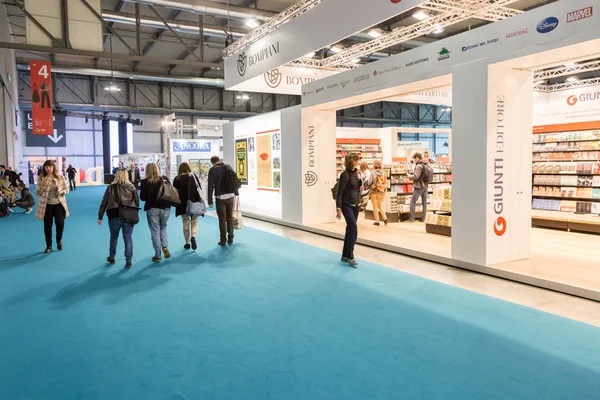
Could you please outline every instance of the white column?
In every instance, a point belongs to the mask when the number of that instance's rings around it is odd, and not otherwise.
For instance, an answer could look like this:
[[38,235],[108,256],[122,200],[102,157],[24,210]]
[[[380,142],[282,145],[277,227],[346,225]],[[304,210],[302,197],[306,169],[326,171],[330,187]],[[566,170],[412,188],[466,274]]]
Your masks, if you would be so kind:
[[469,64],[458,67],[453,74],[453,199],[452,258],[480,265],[489,265],[529,258],[531,242],[531,173],[533,81],[531,73],[500,66],[486,66],[483,62]]
[[335,147],[336,143],[336,111],[321,110],[314,108],[302,109],[302,173],[303,177],[302,196],[302,224],[310,225],[335,221],[335,203],[331,194],[331,188],[335,185],[336,177]]

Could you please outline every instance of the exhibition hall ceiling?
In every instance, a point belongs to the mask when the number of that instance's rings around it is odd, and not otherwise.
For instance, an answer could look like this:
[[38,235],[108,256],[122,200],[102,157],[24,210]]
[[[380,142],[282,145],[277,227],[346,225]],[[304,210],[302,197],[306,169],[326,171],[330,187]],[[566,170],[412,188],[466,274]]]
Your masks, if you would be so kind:
[[[84,55],[68,55],[58,52],[50,56],[56,65],[134,71],[160,75],[169,74],[175,76],[201,76],[209,78],[223,78],[222,62],[227,33],[231,33],[234,40],[239,40],[254,29],[268,23],[269,19],[300,2],[293,0],[101,0],[102,17],[115,30],[113,34],[106,26],[104,30],[104,52],[128,54],[128,48],[114,35],[119,35],[131,47],[135,49],[137,44],[136,25],[136,3],[139,7],[141,24],[140,33],[140,52],[142,56],[178,60],[201,60],[208,63],[213,63],[214,67],[204,68],[182,65],[165,65],[125,60],[113,60],[112,65],[108,58],[95,58]],[[492,23],[472,16],[436,31],[359,56],[358,64],[367,63],[490,23]],[[551,3],[557,0],[451,0],[467,7],[483,7],[492,6],[501,1],[504,7],[521,12]],[[17,43],[26,43],[25,14],[17,4],[23,5],[22,0],[5,0],[0,7],[6,7],[13,39]],[[424,21],[414,16],[417,8],[372,27],[383,35]],[[341,50],[376,40],[370,28],[336,44]],[[330,48],[314,50],[318,53],[311,57],[316,60],[337,54]],[[41,54],[22,50],[17,53],[19,61],[24,62]],[[199,32],[200,16],[204,27],[204,36],[201,41]],[[441,12],[424,10],[431,17],[437,16]],[[344,23],[332,17],[331,24]],[[166,29],[165,22],[174,30]]]

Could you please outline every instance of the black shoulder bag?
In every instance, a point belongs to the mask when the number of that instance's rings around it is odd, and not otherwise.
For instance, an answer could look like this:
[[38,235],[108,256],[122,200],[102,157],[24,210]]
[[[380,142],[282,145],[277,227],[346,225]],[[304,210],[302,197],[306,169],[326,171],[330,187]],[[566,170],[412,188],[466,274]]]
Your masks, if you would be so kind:
[[119,209],[119,216],[121,220],[132,225],[136,225],[139,221],[139,216],[138,211],[139,213],[140,208],[136,207],[126,206],[121,203],[118,193],[114,187],[113,189],[113,193],[115,200],[118,205]]

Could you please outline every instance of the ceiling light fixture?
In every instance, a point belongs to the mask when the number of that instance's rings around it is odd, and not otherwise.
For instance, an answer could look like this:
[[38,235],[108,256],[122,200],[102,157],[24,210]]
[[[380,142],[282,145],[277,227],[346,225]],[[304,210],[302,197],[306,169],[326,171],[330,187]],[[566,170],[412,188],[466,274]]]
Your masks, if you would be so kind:
[[337,46],[331,46],[329,50],[334,53],[339,53],[343,51],[343,48],[341,46],[335,45]]
[[533,84],[537,85],[540,85],[545,84],[545,81],[543,80],[538,80],[540,81],[537,81]]
[[568,67],[572,67],[576,65],[575,63],[567,63],[563,66]]
[[443,32],[444,32],[444,27],[440,26],[442,25],[437,25],[435,31],[434,29],[433,34],[439,34]]
[[422,21],[423,20],[430,18],[431,16],[429,12],[424,10],[420,10],[411,15],[415,18]]
[[260,23],[258,20],[254,19],[248,19],[247,21],[246,19],[245,25],[253,29],[258,27],[259,25],[260,27]]
[[306,58],[312,58],[314,57],[316,53],[315,52],[311,52],[303,56]]
[[371,29],[368,33],[369,36],[373,38],[378,38],[382,36],[383,36],[383,31],[380,29]]
[[576,77],[570,77],[565,80],[568,82],[577,82],[580,80]]
[[350,61],[350,62],[355,64],[360,62],[362,60],[359,58],[355,59],[354,59]]

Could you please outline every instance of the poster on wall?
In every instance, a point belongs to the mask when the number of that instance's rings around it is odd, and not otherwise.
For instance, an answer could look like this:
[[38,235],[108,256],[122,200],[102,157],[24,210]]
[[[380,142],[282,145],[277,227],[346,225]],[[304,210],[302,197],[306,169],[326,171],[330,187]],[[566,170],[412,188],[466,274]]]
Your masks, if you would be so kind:
[[255,141],[254,137],[250,137],[249,139],[248,137],[248,141],[247,145],[248,149],[248,153],[254,153],[255,151]]
[[273,148],[273,150],[280,150],[281,148],[281,133],[279,132],[272,134]]
[[188,162],[189,165],[192,172],[200,177],[200,160],[198,159],[190,159]]
[[54,136],[53,123],[52,81],[51,66],[50,62],[46,62],[35,60],[30,61],[30,77],[32,108],[32,131],[33,135],[50,136]]
[[257,179],[259,187],[273,188],[273,174],[272,167],[271,146],[272,134],[257,134],[256,140],[257,162]]
[[248,176],[247,153],[247,143],[246,139],[236,140],[236,170],[239,178],[242,184],[248,184]]
[[201,181],[207,182],[208,180],[208,175],[209,171],[212,166],[211,161],[209,160],[200,160],[199,165],[199,177]]

